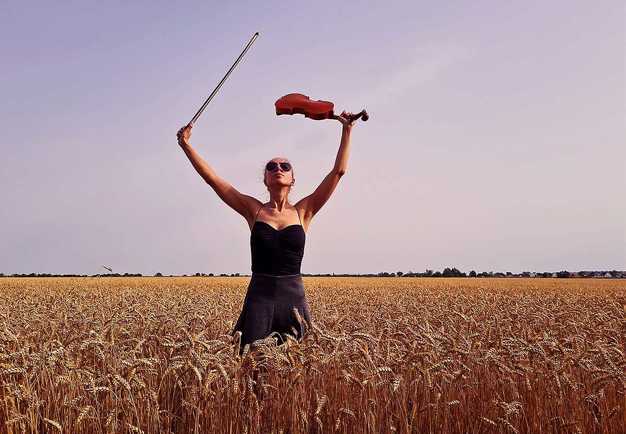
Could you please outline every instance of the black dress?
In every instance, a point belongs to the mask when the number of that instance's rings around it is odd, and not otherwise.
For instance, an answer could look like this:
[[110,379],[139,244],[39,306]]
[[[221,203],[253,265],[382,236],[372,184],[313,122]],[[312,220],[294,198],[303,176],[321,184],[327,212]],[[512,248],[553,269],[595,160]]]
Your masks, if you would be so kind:
[[[256,219],[261,208],[258,209],[251,232],[250,241],[252,261],[252,275],[249,283],[241,312],[231,335],[238,331],[242,331],[240,353],[243,351],[245,345],[266,337],[275,332],[280,345],[286,341],[284,334],[290,334],[299,341],[303,338],[311,319],[310,309],[306,300],[301,270],[301,263],[304,253],[306,235],[300,220],[300,224],[293,224],[278,230],[268,223]],[[302,322],[297,319],[294,308],[299,312]]]

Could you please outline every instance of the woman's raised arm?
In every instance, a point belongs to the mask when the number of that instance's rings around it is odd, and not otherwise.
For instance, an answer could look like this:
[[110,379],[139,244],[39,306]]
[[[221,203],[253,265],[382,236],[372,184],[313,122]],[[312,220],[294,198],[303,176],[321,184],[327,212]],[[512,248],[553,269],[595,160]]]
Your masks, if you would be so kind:
[[339,148],[333,168],[325,177],[314,192],[298,201],[295,206],[300,209],[303,209],[304,218],[306,225],[328,200],[331,196],[339,182],[342,176],[346,173],[347,169],[350,145],[350,137],[352,126],[354,121],[350,121],[348,116],[352,114],[344,112],[337,118],[343,124],[341,139]]
[[185,153],[193,166],[198,173],[213,189],[223,201],[249,221],[262,203],[254,197],[240,193],[239,191],[228,182],[216,174],[212,167],[195,151],[189,142],[192,125],[188,125],[181,128],[177,134],[178,143]]

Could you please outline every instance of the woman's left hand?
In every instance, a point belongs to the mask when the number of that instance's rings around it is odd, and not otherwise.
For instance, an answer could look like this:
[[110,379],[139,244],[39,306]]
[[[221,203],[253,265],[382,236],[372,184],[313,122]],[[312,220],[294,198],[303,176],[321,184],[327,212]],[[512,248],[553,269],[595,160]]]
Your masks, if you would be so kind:
[[351,116],[354,115],[350,112],[343,111],[337,118],[337,120],[341,123],[342,123],[344,129],[352,127],[356,121],[356,119],[355,119],[351,121]]

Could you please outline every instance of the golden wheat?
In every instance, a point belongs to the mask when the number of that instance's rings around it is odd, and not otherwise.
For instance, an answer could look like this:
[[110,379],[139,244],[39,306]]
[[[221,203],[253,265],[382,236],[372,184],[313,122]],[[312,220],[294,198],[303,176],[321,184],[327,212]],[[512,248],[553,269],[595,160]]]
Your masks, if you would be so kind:
[[307,332],[302,343],[287,335],[285,344],[276,347],[276,335],[246,345],[239,357],[240,333],[229,334],[239,314],[249,277],[233,278],[0,278],[0,432],[230,432],[235,433],[366,432],[503,432],[620,432],[626,424],[626,318],[626,289],[623,281],[590,279],[432,279],[410,278],[303,278],[314,321],[304,322],[296,308],[293,314]]

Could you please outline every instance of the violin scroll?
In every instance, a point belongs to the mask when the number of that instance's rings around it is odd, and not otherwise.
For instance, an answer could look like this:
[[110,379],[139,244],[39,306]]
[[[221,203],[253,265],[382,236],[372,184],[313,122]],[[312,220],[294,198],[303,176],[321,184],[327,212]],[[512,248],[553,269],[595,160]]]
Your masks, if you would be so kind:
[[360,118],[363,120],[361,121],[367,121],[369,118],[369,116],[365,109],[364,108],[361,112],[354,114],[350,116],[350,120],[351,122]]

